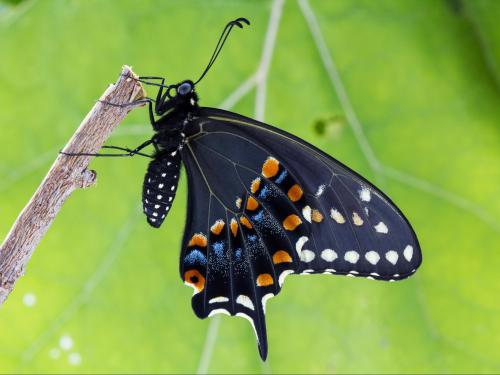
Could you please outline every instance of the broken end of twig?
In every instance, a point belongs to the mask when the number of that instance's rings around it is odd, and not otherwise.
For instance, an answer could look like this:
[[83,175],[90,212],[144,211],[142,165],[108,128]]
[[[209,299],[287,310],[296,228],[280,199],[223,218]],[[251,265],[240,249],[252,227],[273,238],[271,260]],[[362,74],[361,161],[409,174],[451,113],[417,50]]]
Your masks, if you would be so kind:
[[[143,85],[139,81],[139,76],[135,74],[132,70],[130,66],[124,64],[121,75],[128,78],[125,79],[128,81],[132,79],[136,80],[136,84],[132,93],[129,100],[130,103],[136,102],[146,98],[147,94],[145,90]],[[139,102],[136,106],[141,106],[145,105],[145,102]]]

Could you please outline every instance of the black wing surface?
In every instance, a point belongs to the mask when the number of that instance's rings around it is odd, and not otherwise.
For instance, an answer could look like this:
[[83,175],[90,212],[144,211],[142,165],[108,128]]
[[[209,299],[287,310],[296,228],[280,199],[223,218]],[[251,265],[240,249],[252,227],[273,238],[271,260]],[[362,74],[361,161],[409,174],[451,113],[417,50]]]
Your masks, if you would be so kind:
[[397,281],[412,275],[421,263],[421,253],[417,238],[407,219],[389,198],[368,181],[338,161],[306,142],[281,130],[234,113],[212,108],[201,108],[192,124],[198,130],[189,136],[181,152],[188,176],[188,215],[182,248],[180,269],[183,280],[194,288],[192,303],[195,312],[201,319],[219,313],[244,317],[250,321],[256,333],[261,357],[266,359],[267,345],[265,319],[265,304],[268,299],[278,294],[288,274],[328,273],[390,281]]

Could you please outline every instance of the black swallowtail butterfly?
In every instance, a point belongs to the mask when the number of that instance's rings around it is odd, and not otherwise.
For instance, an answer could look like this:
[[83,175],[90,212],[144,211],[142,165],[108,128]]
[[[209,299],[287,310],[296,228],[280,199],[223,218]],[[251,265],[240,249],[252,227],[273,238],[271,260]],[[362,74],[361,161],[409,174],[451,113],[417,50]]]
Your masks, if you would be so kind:
[[[421,264],[421,253],[417,238],[408,221],[392,201],[372,184],[349,168],[310,144],[284,131],[241,115],[215,108],[199,107],[195,88],[213,64],[233,27],[250,23],[245,18],[239,18],[226,25],[207,67],[196,82],[189,80],[167,86],[163,77],[140,77],[141,82],[160,87],[155,100],[149,99],[150,119],[155,133],[152,138],[133,150],[111,146],[107,147],[128,151],[127,155],[145,155],[139,151],[151,144],[156,151],[146,173],[143,188],[143,206],[149,225],[158,228],[163,223],[175,197],[181,166],[185,166],[188,182],[188,212],[180,259],[180,276],[185,283],[193,288],[192,307],[199,319],[221,313],[248,319],[256,333],[261,358],[265,360],[268,352],[265,319],[266,302],[279,293],[286,277],[291,274],[326,273],[388,281],[397,281],[411,276]],[[97,156],[116,156],[116,154],[100,154]]]

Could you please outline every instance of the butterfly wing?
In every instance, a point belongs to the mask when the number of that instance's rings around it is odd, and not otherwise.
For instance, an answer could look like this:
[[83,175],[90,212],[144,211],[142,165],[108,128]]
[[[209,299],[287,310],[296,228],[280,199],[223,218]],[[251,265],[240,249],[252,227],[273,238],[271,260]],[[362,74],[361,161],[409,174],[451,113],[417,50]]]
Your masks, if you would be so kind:
[[266,332],[264,317],[265,302],[279,292],[286,276],[292,273],[332,273],[386,280],[400,280],[414,273],[421,261],[420,247],[411,226],[398,208],[377,188],[347,167],[303,140],[273,127],[233,113],[216,109],[201,108],[192,124],[182,154],[188,175],[189,193],[188,217],[181,259],[181,277],[194,288],[193,307],[197,315],[202,318],[221,312],[248,318],[256,331],[261,355],[264,359],[267,353]]

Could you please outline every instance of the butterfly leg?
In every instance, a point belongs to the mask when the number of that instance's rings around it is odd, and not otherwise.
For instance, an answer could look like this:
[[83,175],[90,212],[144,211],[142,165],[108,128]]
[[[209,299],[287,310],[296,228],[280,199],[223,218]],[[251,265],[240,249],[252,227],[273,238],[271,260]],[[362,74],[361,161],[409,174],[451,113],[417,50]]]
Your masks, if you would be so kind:
[[[165,77],[153,76],[141,76],[136,80],[144,84],[148,85],[157,86],[163,88],[169,87],[165,85],[164,84]],[[149,80],[159,80],[163,81],[161,83],[149,82],[147,81]]]
[[101,148],[115,149],[125,151],[128,153],[120,154],[114,154],[92,153],[69,153],[60,151],[60,155],[61,154],[68,156],[84,156],[107,157],[131,157],[137,155],[146,157],[151,158],[155,158],[151,155],[146,154],[139,152],[144,148],[153,143],[155,146],[154,140],[148,140],[143,143],[134,149],[132,149],[116,146],[104,146]]
[[140,104],[142,104],[154,102],[154,100],[150,98],[146,98],[144,99],[139,100],[129,103],[125,103],[123,104],[110,102],[105,100],[99,100],[100,103],[106,104],[111,106],[123,108],[132,106],[136,106]]

